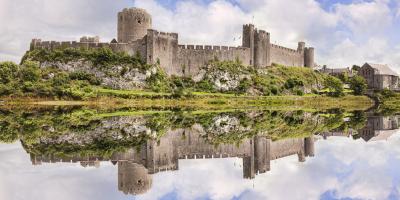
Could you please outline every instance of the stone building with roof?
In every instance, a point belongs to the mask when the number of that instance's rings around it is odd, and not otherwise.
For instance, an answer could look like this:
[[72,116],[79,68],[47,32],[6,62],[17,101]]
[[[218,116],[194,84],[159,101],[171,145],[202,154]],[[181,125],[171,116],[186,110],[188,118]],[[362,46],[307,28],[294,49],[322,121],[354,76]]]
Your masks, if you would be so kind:
[[399,90],[399,75],[388,66],[388,65],[365,63],[361,68],[358,73],[358,74],[366,79],[368,86],[369,89],[380,90],[386,89],[395,90]]
[[326,66],[323,67],[318,71],[325,74],[327,74],[338,77],[339,76],[343,74],[347,74],[350,77],[354,76],[353,75],[353,71],[349,68],[329,68]]
[[357,131],[359,133],[354,137],[357,138],[361,138],[365,140],[366,141],[372,141],[387,140],[389,137],[398,132],[399,124],[399,116],[371,116],[367,118],[367,123],[365,127]]

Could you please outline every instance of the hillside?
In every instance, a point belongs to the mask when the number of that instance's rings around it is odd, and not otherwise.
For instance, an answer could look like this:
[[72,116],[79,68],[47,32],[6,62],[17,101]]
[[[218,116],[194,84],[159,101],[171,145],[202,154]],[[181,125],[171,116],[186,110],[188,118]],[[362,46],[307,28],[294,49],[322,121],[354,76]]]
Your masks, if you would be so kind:
[[243,95],[250,96],[302,95],[313,93],[317,94],[319,90],[324,89],[328,79],[336,79],[336,78],[315,72],[311,69],[302,67],[287,67],[276,65],[263,69],[257,69],[245,66],[237,61],[226,61],[222,62],[217,60],[211,61],[201,69],[199,73],[192,78],[184,77],[168,77],[161,69],[158,64],[149,65],[140,59],[140,55],[130,56],[124,53],[116,53],[107,48],[95,49],[73,49],[68,48],[56,50],[37,49],[27,52],[19,65],[8,62],[0,63],[1,70],[0,74],[1,78],[0,95],[5,96],[18,96],[41,97],[63,99],[83,99],[94,98],[100,95],[115,95],[122,97],[127,93],[135,93],[141,96],[174,97],[201,95],[210,93]]

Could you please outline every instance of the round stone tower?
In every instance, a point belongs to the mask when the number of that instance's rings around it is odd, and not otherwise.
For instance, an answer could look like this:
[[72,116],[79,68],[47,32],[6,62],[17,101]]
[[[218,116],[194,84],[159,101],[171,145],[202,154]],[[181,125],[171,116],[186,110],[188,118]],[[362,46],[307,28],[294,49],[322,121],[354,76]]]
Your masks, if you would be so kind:
[[124,11],[119,12],[118,15],[118,42],[121,43],[127,43],[141,39],[147,34],[147,30],[152,28],[152,18],[151,16],[146,10],[138,8],[126,8],[122,10]]
[[148,170],[142,165],[129,161],[122,161],[118,162],[118,189],[126,194],[137,195],[146,193],[151,187],[152,185],[152,179],[151,175],[148,174]]
[[304,61],[305,67],[314,68],[314,48],[310,47],[309,48],[305,48],[304,55]]

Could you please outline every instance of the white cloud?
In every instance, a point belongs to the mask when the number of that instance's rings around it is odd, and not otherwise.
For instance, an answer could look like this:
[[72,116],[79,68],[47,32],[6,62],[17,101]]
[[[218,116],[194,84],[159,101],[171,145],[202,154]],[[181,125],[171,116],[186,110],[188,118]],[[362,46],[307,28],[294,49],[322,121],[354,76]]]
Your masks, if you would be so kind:
[[376,1],[368,2],[364,1],[347,5],[337,4],[335,9],[337,14],[340,18],[342,22],[352,30],[354,34],[363,34],[370,33],[374,34],[379,33],[386,30],[386,28],[392,24],[393,20],[392,14],[388,4],[390,2],[387,0],[374,0]]
[[[222,0],[214,1],[207,5],[202,4],[194,1],[184,1],[178,2],[176,8],[173,12],[162,7],[153,0],[135,0],[135,6],[147,9],[153,15],[153,25],[155,29],[171,32],[179,32],[180,42],[184,44],[201,44],[230,45],[234,44],[233,39],[241,35],[241,29],[243,24],[245,24],[248,17],[240,8]],[[239,45],[241,41],[237,40],[236,45]]]
[[95,0],[61,0],[57,1],[49,0],[0,0],[0,60],[11,59],[18,62],[23,53],[29,48],[29,44],[32,38],[41,38],[49,40],[76,40],[83,35],[100,35],[107,41],[112,39],[116,34],[116,13],[123,8],[129,6],[129,1]]

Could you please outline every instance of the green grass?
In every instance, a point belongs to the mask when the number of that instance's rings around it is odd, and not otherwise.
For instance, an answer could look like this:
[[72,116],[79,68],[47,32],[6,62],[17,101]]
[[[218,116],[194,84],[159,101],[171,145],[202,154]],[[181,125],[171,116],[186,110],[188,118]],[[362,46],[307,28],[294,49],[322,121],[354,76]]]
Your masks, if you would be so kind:
[[112,96],[121,97],[131,97],[129,96],[138,97],[167,97],[171,96],[171,93],[166,93],[149,91],[139,90],[118,90],[112,89],[96,88],[95,91],[100,95]]
[[116,112],[106,113],[97,114],[96,117],[104,118],[113,117],[130,116],[135,116],[150,115],[155,114],[168,113],[172,113],[172,111],[154,110],[151,110],[147,111],[126,111],[124,112],[120,111]]

